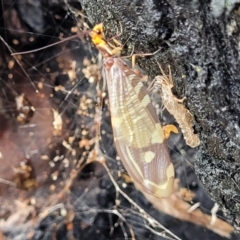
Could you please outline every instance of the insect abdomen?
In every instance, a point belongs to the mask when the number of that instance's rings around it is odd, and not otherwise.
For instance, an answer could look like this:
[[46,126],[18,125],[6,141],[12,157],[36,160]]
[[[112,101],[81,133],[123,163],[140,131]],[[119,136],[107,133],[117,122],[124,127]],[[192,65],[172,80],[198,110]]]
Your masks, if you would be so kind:
[[181,104],[176,101],[173,100],[173,101],[166,100],[165,98],[162,98],[164,107],[167,109],[170,114],[174,116],[175,119],[182,131],[184,139],[185,139],[187,145],[188,145],[194,148],[200,145],[200,140],[197,134],[194,134],[193,129],[193,118],[190,112]]

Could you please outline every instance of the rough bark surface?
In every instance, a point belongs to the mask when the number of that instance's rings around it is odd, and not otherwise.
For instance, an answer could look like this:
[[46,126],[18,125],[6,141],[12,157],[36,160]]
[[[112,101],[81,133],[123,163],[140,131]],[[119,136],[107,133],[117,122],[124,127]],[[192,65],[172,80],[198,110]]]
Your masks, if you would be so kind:
[[[240,76],[239,63],[240,17],[240,6],[237,2],[224,5],[224,1],[177,1],[153,0],[133,1],[123,0],[119,1],[107,0],[82,0],[81,4],[92,24],[104,22],[113,36],[120,23],[123,27],[122,42],[126,42],[126,47],[130,53],[133,46],[135,53],[142,52],[153,52],[160,48],[160,52],[154,56],[163,66],[167,63],[171,65],[174,77],[175,91],[178,97],[187,97],[185,104],[194,116],[195,120],[195,128],[201,139],[201,145],[197,152],[195,166],[196,172],[213,199],[223,208],[225,215],[229,217],[238,232],[240,224],[240,189],[239,185],[240,179],[240,148],[240,128],[239,124],[240,108]],[[160,73],[154,61],[150,59],[139,60],[139,65],[152,77]]]
[[[115,36],[122,23],[123,33],[120,38],[121,42],[126,43],[123,55],[129,55],[134,47],[134,53],[151,53],[161,48],[160,52],[152,57],[140,58],[136,59],[143,70],[152,78],[160,73],[156,61],[160,62],[164,70],[171,64],[175,84],[174,93],[179,98],[188,97],[184,104],[193,114],[195,121],[195,128],[203,143],[198,149],[195,170],[213,198],[222,206],[229,221],[239,232],[239,160],[238,156],[239,134],[239,51],[239,7],[235,4],[221,6],[222,2],[218,0],[212,2],[198,1],[164,1],[90,0],[86,1],[76,0],[18,0],[10,2],[6,0],[0,6],[1,17],[0,22],[0,197],[0,239],[33,239],[37,240],[60,239],[141,239],[158,240],[167,238],[159,223],[183,240],[198,240],[227,239],[216,230],[226,231],[225,224],[212,224],[211,211],[215,205],[194,173],[191,165],[195,149],[188,148],[180,134],[171,135],[168,144],[170,152],[181,187],[187,198],[181,205],[179,201],[164,201],[160,204],[163,211],[157,211],[135,187],[130,181],[120,162],[116,160],[116,151],[114,147],[107,96],[103,109],[100,113],[96,95],[102,93],[96,86],[102,78],[100,65],[96,59],[96,48],[83,38],[58,44],[53,47],[14,58],[10,53],[38,49],[68,36],[86,27],[86,19],[76,14],[83,8],[92,25],[103,21],[109,36]],[[16,98],[23,94],[35,110],[25,123],[19,123],[18,117],[21,112],[17,107]],[[114,182],[136,203],[142,208],[138,211],[123,195],[119,194]],[[21,167],[28,155],[30,164],[30,177],[25,173],[21,175]],[[102,164],[94,162],[102,156],[102,151],[114,181],[109,176]],[[153,102],[158,112],[162,110],[159,95],[154,95]],[[172,116],[163,110],[163,122],[171,121]],[[199,203],[199,208],[189,213],[190,204]],[[230,240],[239,239],[230,226]],[[55,121],[57,111],[64,122]],[[155,218],[156,222],[148,218],[142,209]],[[225,220],[220,209],[215,215]],[[101,127],[101,141],[99,137],[96,125]],[[37,184],[30,188],[24,183]],[[96,144],[101,151],[95,151]]]

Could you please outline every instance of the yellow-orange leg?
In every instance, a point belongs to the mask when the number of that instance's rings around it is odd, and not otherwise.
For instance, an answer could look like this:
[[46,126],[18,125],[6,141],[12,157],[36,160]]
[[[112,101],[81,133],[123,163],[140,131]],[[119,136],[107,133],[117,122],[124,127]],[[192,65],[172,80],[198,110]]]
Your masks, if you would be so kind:
[[171,133],[172,132],[177,134],[178,132],[179,134],[178,128],[177,130],[176,126],[172,125],[165,125],[167,126],[163,126],[164,138],[167,139],[168,139]]

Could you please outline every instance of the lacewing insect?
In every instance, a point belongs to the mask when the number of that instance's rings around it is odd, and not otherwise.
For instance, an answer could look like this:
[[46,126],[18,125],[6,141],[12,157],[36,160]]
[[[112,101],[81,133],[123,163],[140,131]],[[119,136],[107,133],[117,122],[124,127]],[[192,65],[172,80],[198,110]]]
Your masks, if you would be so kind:
[[[107,81],[110,105],[111,119],[113,130],[115,146],[122,162],[128,173],[137,187],[143,192],[153,195],[158,198],[167,197],[171,195],[173,190],[174,174],[174,168],[169,155],[168,150],[165,144],[165,140],[164,131],[159,121],[158,117],[149,97],[147,88],[143,84],[140,79],[135,73],[119,56],[122,50],[121,46],[115,47],[104,39],[102,24],[97,24],[90,33],[93,42],[104,57],[103,64],[103,76]],[[177,131],[175,126],[170,125],[166,127],[167,131]]]
[[159,89],[160,87],[160,93],[164,107],[166,108],[171,115],[173,115],[178,124],[182,131],[186,144],[193,148],[199,146],[200,144],[200,140],[197,134],[194,134],[193,129],[193,117],[191,113],[186,109],[182,103],[185,98],[181,99],[176,98],[173,94],[172,92],[173,84],[171,70],[169,65],[169,76],[166,75],[160,65],[159,65],[162,75],[156,76],[154,80],[155,80],[155,87]]
[[[122,50],[121,44],[113,37],[113,44],[105,40],[103,32],[103,24],[98,24],[90,31],[81,33],[84,35],[89,34],[94,44],[102,54],[104,58],[103,69],[103,76],[107,82],[108,88],[112,126],[113,128],[114,140],[117,151],[124,166],[138,189],[145,193],[150,194],[158,198],[168,197],[173,193],[174,173],[174,168],[169,155],[165,140],[171,131],[177,133],[177,129],[174,125],[169,125],[162,128],[157,115],[149,97],[147,88],[143,84],[139,76],[119,57]],[[65,41],[74,38],[73,36],[61,41]],[[20,54],[24,54],[28,52],[21,52]],[[40,50],[44,48],[33,50],[36,51]],[[52,46],[57,43],[49,45]]]

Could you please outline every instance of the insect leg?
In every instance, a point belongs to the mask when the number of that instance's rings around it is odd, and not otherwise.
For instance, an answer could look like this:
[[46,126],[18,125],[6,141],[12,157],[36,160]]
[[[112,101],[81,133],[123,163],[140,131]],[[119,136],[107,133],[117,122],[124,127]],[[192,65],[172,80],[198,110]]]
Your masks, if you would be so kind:
[[142,53],[134,54],[131,56],[129,57],[132,57],[132,67],[133,69],[136,64],[136,57],[141,57],[152,56],[159,52],[161,49],[162,48],[159,49],[156,51],[152,53]]
[[174,99],[179,103],[183,103],[184,100],[188,98],[184,97],[180,99],[174,96]]
[[178,130],[175,125],[165,125],[167,126],[163,126],[164,138],[167,139],[168,139],[171,133],[172,132],[177,134],[178,132],[179,134]]
[[122,48],[122,44],[116,39],[119,38],[123,33],[123,28],[121,22],[119,22],[120,28],[120,33],[117,34],[108,40],[109,41],[113,40],[112,41],[118,46],[121,46]]

